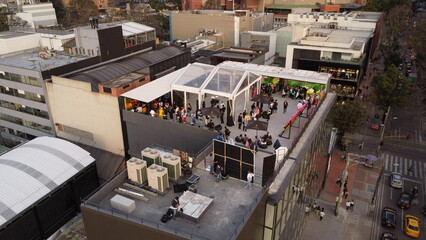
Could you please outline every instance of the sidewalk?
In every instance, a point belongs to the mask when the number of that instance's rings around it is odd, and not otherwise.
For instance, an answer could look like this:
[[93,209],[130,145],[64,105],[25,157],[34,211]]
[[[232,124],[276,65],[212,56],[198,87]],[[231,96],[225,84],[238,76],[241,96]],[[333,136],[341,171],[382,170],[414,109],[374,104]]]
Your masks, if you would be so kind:
[[[325,186],[316,202],[321,208],[325,208],[326,215],[322,222],[312,211],[308,217],[308,221],[301,238],[302,240],[323,239],[355,240],[364,239],[369,239],[373,223],[378,220],[373,218],[373,213],[374,207],[371,203],[377,181],[380,175],[380,168],[367,168],[362,164],[364,160],[363,156],[367,154],[376,154],[380,136],[380,131],[370,130],[371,120],[376,114],[380,115],[380,121],[384,113],[372,104],[371,99],[372,92],[371,83],[374,77],[378,72],[383,70],[383,60],[376,51],[375,56],[378,60],[368,66],[366,77],[360,84],[361,93],[356,98],[367,111],[367,117],[364,125],[353,134],[348,136],[351,142],[348,152],[343,152],[336,148],[333,151],[330,167]],[[337,177],[341,176],[346,166],[346,162],[339,159],[344,153],[350,162],[348,169],[348,175],[347,186],[349,194],[348,199],[343,199],[339,205],[338,216],[334,215],[335,206],[340,189],[336,182]],[[354,199],[354,211],[347,211],[345,205],[346,201]],[[381,166],[380,160],[375,165]]]

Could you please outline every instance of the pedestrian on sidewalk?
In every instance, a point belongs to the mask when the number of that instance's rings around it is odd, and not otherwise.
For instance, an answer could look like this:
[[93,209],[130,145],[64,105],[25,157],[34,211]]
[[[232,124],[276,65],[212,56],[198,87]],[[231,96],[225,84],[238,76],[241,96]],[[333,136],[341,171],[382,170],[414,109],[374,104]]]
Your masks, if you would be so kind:
[[316,211],[317,207],[317,203],[315,201],[312,208],[313,211]]
[[346,202],[346,210],[348,211],[350,208],[351,204],[349,200]]
[[316,215],[319,216],[321,208],[319,205],[316,207]]
[[323,207],[320,213],[320,221],[322,221],[325,215],[324,210],[324,209]]
[[412,176],[413,172],[413,165],[410,165],[409,169],[408,167],[408,171]]
[[354,200],[352,199],[350,203],[350,208],[353,213],[354,207]]
[[349,189],[345,188],[344,187],[343,194],[344,199],[347,199],[348,195],[348,190]]
[[308,215],[309,215],[310,211],[310,207],[308,206],[306,206],[305,209],[305,214]]
[[340,188],[341,184],[341,177],[339,176],[336,181],[336,183]]

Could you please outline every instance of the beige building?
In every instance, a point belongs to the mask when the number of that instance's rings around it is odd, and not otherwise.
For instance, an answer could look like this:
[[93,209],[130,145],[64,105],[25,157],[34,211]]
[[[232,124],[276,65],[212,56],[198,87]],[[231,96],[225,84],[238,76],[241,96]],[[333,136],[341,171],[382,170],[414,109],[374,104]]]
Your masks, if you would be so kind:
[[60,77],[52,76],[52,82],[46,83],[47,94],[50,104],[51,116],[54,123],[57,136],[62,138],[92,146],[120,155],[124,155],[124,148],[118,102],[117,97],[92,91],[91,83]]
[[192,41],[199,37],[206,35],[223,34],[224,47],[231,47],[239,44],[239,36],[241,32],[248,31],[268,31],[272,29],[273,25],[273,14],[263,13],[256,13],[248,11],[228,11],[206,10],[201,11],[189,12],[171,12],[171,40],[187,40]]

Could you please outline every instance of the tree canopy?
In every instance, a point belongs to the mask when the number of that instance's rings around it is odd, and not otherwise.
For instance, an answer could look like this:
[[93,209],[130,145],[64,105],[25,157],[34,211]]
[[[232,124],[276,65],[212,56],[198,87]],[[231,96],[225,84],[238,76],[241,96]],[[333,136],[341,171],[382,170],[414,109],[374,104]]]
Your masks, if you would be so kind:
[[403,76],[396,66],[392,65],[386,69],[386,71],[375,76],[373,80],[372,85],[374,87],[373,98],[376,105],[380,106],[384,110],[390,107],[395,107],[400,106],[407,101],[409,95],[411,91],[411,83],[407,77]]
[[67,17],[71,26],[77,26],[86,25],[88,22],[90,17],[99,15],[98,14],[98,9],[96,5],[93,1],[94,0],[70,0],[68,8],[68,17]]
[[409,0],[368,0],[367,5],[367,10],[372,11],[380,12],[382,11],[387,12],[391,9],[397,6],[409,6],[411,5],[411,1]]
[[385,62],[385,66],[393,65],[398,65],[402,61],[399,55],[400,40],[403,36],[402,32],[404,32],[406,25],[406,20],[410,15],[411,11],[408,6],[403,5],[395,7],[389,10],[385,17],[383,32],[383,38],[384,40],[380,46],[381,51],[384,55]]
[[363,122],[364,117],[366,113],[365,109],[356,101],[349,101],[345,102],[339,102],[334,105],[330,115],[330,119],[332,123],[333,127],[339,128],[339,135],[343,136],[347,132],[352,132],[359,128]]
[[9,30],[8,20],[7,17],[6,12],[7,14],[7,9],[5,7],[1,7],[0,10],[0,31],[5,31]]

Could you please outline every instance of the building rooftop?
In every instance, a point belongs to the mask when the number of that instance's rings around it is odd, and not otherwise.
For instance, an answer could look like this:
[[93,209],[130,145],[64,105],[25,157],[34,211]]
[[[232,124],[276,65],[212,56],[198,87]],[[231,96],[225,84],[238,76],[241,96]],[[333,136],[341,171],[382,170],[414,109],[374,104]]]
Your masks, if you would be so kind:
[[27,69],[41,72],[44,71],[60,67],[68,64],[77,62],[86,59],[90,58],[89,56],[71,55],[67,52],[61,52],[55,51],[55,54],[51,55],[49,59],[40,58],[39,53],[44,51],[39,48],[32,49],[23,51],[16,53],[4,55],[0,56],[0,65],[10,66],[13,67]]
[[39,137],[1,155],[0,156],[0,187],[3,191],[0,195],[0,226],[4,224],[38,201],[46,195],[56,190],[70,178],[95,161],[89,153],[76,145],[61,139],[49,137]]
[[124,75],[123,75],[115,79],[112,79],[101,84],[104,85],[102,86],[113,88],[118,88],[130,83],[136,80],[139,80],[145,77],[145,74],[135,73],[129,73]]
[[[142,33],[154,31],[156,29],[149,26],[141,24],[134,22],[112,22],[110,23],[102,23],[98,25],[99,30],[100,29],[106,29],[112,27],[120,26],[122,27],[123,35],[124,37]],[[91,26],[85,26],[82,28],[88,29],[92,28],[91,27]]]
[[[145,194],[149,202],[141,201],[136,199],[136,208],[130,215],[111,208],[110,199],[117,194],[114,190],[118,187],[122,187],[127,180],[127,172],[122,172],[101,188],[83,203],[83,206],[98,211],[154,228],[180,236],[193,239],[235,239],[254,209],[258,204],[266,189],[261,187],[263,166],[259,164],[255,169],[255,186],[252,191],[244,188],[245,181],[230,178],[217,183],[214,176],[209,174],[207,167],[212,163],[212,159],[206,159],[192,169],[194,174],[201,177],[197,185],[197,193],[203,196],[213,198],[213,203],[200,218],[198,223],[185,219],[179,219],[162,224],[160,220],[170,206],[173,198],[182,194],[172,192],[173,187],[163,195],[155,197]],[[254,84],[261,72],[263,76],[277,76],[285,79],[290,83],[303,86],[322,95],[328,86],[330,75],[310,71],[290,70],[277,67],[231,62],[226,62],[222,65],[213,66],[196,63],[189,65],[173,77],[177,79],[174,84],[178,84],[198,90],[205,89],[212,90],[210,83],[214,82],[216,87],[220,81],[211,81],[217,75],[228,80],[227,82],[233,82],[233,86],[227,88],[214,89],[218,91],[223,91],[221,95],[214,94],[221,101],[225,101],[225,96],[236,89],[239,90],[242,84],[246,79],[247,74],[253,74],[256,78],[248,78],[249,84]],[[289,121],[295,116],[299,116],[297,105],[299,101],[285,98],[289,103],[286,113],[282,111],[282,93],[278,91],[271,96],[279,101],[278,111],[272,115],[268,123],[268,129],[274,143],[278,139],[282,147],[292,149],[309,124],[309,118],[299,117],[295,126],[290,128],[280,137],[285,123]],[[263,136],[267,131],[248,129],[245,133],[236,126],[227,126],[231,132],[230,138],[234,139],[241,134],[245,134],[252,139],[256,136]],[[265,149],[260,149],[255,155],[255,162],[261,162],[266,157],[275,154],[273,146],[269,146]],[[250,109],[251,101],[246,106],[243,97],[237,97],[234,101],[237,115],[245,109]],[[143,92],[136,89],[122,95],[123,96],[144,101],[138,97],[144,97]],[[187,100],[192,106],[196,106],[196,102],[198,98],[195,94],[191,94]],[[158,88],[155,81],[141,86],[148,92],[150,85],[154,85],[154,89]],[[187,178],[181,177],[177,183],[184,183]],[[213,118],[215,125],[220,123],[220,118]],[[158,121],[168,121],[171,125],[176,123],[170,120],[158,119]],[[236,142],[235,146],[244,147],[241,143]],[[170,91],[170,83],[165,85]],[[225,77],[232,76],[232,80]],[[320,102],[319,109],[323,108]],[[130,114],[143,114],[134,112]]]
[[[132,56],[118,62],[106,64],[106,65],[82,72],[76,73],[69,78],[82,81],[92,83],[92,91],[98,91],[97,84],[107,82],[111,85],[121,84],[120,82],[128,80],[129,82],[132,77],[136,77],[136,75],[128,75],[128,74],[148,67],[154,64],[165,60],[175,56],[182,53],[184,51],[179,48],[171,46],[172,47],[166,47],[161,49],[135,55]],[[127,77],[121,78],[126,75]],[[113,82],[117,81],[117,83]]]
[[[309,29],[309,35],[302,38],[300,44],[305,45],[316,45],[321,46],[325,45],[338,48],[341,48],[345,46],[354,50],[360,50],[365,43],[371,38],[373,37],[373,32],[366,30],[347,30],[324,28],[319,28],[315,27]],[[334,44],[341,44],[339,45],[332,45]]]
[[0,40],[3,39],[8,39],[24,36],[34,35],[36,33],[26,33],[18,32],[6,31],[2,31],[4,32],[0,32]]

